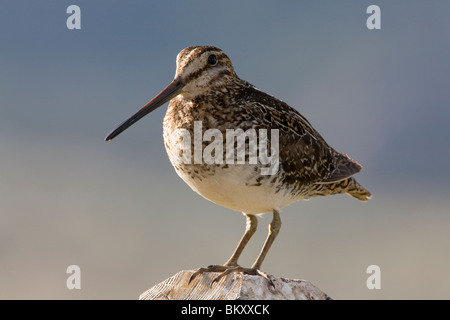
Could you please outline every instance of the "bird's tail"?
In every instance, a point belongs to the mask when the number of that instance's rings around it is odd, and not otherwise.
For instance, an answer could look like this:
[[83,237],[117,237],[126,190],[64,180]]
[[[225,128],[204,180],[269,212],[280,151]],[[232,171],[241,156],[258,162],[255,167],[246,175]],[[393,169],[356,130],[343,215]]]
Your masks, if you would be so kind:
[[372,196],[370,192],[362,186],[353,178],[346,179],[348,180],[347,187],[345,190],[345,193],[357,199],[365,202],[366,201],[372,198]]
[[317,185],[316,186],[320,187],[310,196],[322,196],[345,193],[361,201],[366,201],[372,197],[372,195],[352,177],[349,178],[345,179],[336,182]]

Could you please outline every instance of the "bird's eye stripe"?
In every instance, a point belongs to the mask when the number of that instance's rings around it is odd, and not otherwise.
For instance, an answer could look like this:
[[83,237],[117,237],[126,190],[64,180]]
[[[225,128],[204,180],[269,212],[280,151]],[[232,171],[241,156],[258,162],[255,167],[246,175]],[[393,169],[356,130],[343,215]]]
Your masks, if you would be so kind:
[[186,76],[184,80],[186,83],[198,78],[199,77],[202,75],[205,70],[209,68],[208,66],[204,66],[204,67]]

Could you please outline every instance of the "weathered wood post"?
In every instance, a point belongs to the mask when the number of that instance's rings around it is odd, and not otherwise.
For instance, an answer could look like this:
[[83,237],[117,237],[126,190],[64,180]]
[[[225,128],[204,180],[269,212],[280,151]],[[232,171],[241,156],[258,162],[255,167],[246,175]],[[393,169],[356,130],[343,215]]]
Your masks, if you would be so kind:
[[247,275],[238,273],[234,274],[229,274],[211,285],[212,280],[217,277],[218,273],[204,273],[199,275],[189,284],[189,279],[195,270],[183,270],[173,276],[154,286],[140,295],[139,300],[327,300],[331,299],[330,297],[308,281],[303,280],[279,278],[269,275],[274,285],[270,285],[266,278],[259,276]]

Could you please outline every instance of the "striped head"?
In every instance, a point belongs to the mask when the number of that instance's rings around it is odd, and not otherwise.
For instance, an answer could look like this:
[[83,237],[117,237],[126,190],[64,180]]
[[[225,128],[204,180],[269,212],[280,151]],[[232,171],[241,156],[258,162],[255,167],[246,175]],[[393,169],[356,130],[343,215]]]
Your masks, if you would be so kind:
[[225,87],[229,81],[237,77],[231,62],[227,55],[220,48],[209,46],[193,46],[184,49],[177,55],[177,65],[175,78],[179,78],[184,86],[180,93],[186,98],[190,99],[221,87]]

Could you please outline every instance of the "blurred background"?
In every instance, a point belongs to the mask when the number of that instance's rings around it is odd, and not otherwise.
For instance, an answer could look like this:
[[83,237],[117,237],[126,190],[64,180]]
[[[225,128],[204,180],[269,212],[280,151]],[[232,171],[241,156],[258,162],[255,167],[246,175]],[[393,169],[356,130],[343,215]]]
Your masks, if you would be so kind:
[[[243,215],[218,206],[197,195],[176,175],[166,155],[162,135],[162,122],[166,107],[157,110],[111,142],[103,141],[107,134],[173,80],[176,54],[190,45],[213,45],[221,48],[229,55],[239,76],[298,109],[337,151],[348,153],[365,167],[356,177],[375,197],[365,204],[346,196],[318,198],[288,206],[282,213],[283,228],[264,263],[263,271],[280,277],[307,279],[335,299],[450,299],[450,169],[449,127],[450,77],[450,3],[417,1],[165,1],[51,1],[0,1],[0,299],[136,299],[144,291],[181,270],[222,263],[229,258],[244,230],[245,222]],[[254,261],[265,239],[271,214],[260,219],[259,229],[243,253],[239,263],[247,267]],[[81,30],[66,29],[66,8],[73,3],[81,8]],[[373,3],[381,7],[381,30],[368,30],[366,8]],[[81,290],[67,290],[67,266],[75,264],[81,267]],[[366,267],[375,264],[381,268],[381,290],[368,290]]]

